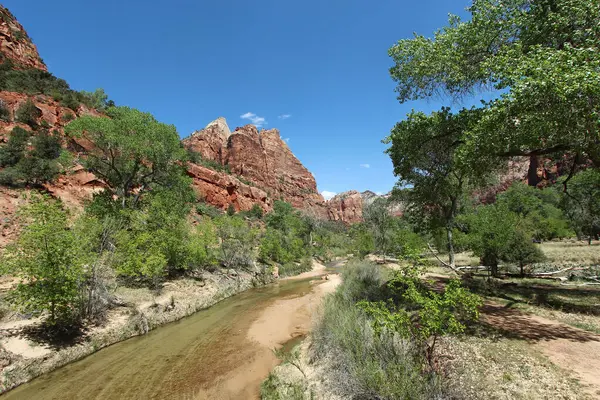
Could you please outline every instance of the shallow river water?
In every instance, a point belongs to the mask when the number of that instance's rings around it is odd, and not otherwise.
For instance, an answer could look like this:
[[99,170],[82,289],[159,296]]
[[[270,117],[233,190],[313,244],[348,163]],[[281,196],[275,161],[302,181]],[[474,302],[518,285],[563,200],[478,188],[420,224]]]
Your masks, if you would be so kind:
[[247,337],[248,330],[267,307],[282,299],[296,299],[303,296],[309,296],[317,282],[306,279],[284,281],[261,288],[250,290],[225,300],[210,308],[199,312],[185,319],[160,327],[146,335],[115,344],[85,358],[42,376],[0,397],[1,400],[28,399],[185,399],[257,399],[260,383],[278,362],[271,349]]

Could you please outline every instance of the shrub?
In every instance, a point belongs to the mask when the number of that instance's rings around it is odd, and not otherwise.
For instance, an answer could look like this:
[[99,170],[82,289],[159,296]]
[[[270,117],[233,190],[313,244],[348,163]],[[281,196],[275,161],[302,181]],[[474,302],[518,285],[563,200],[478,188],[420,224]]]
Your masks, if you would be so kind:
[[323,312],[312,333],[313,343],[311,354],[315,359],[327,361],[327,382],[336,386],[331,389],[345,398],[422,399],[438,398],[441,391],[440,379],[433,372],[423,372],[424,361],[415,345],[392,330],[378,333],[373,329],[372,320],[360,309],[355,305],[355,300],[364,300],[379,290],[382,281],[378,266],[362,262],[349,265],[343,281],[334,294],[327,296],[323,303]]
[[77,241],[72,231],[68,229],[67,216],[60,203],[45,196],[35,196],[30,205],[22,209],[22,214],[28,221],[16,243],[8,249],[3,261],[9,271],[20,278],[20,282],[11,296],[13,303],[22,310],[39,314],[43,311],[49,311],[49,324],[54,325],[69,322],[77,315],[80,300],[79,291],[83,275],[83,266],[78,258]]
[[16,112],[16,116],[15,121],[26,124],[32,127],[37,127],[37,120],[42,116],[42,112],[35,106],[35,104],[29,99],[20,105]]
[[66,112],[61,115],[61,120],[63,123],[67,123],[71,121],[76,118],[75,117],[74,114],[70,112]]
[[0,171],[0,185],[7,186],[12,186],[16,185],[24,180],[25,176],[17,169],[13,167],[7,167]]
[[222,211],[219,209],[209,204],[203,202],[196,205],[196,212],[200,215],[209,217],[214,219],[221,215],[222,215]]
[[509,245],[506,253],[503,258],[507,261],[516,263],[520,269],[521,276],[526,276],[524,275],[530,271],[526,271],[525,267],[530,264],[544,261],[546,259],[540,248],[535,244],[522,232],[516,231]]
[[7,167],[16,165],[24,156],[28,142],[31,136],[31,132],[28,131],[19,127],[15,127],[12,131],[5,146],[0,147],[0,167]]
[[232,216],[236,214],[236,211],[234,206],[231,202],[228,207],[227,210],[227,214],[228,216]]
[[[57,135],[42,131],[32,137],[30,132],[19,127],[15,127],[12,132],[8,142],[4,147],[0,148],[0,167],[5,167],[0,180],[0,184],[9,185],[16,185],[21,183],[28,184],[38,184],[53,180],[60,171],[57,159],[61,153],[60,139]],[[28,142],[31,138],[32,149],[27,151]]]
[[262,219],[264,214],[263,208],[258,205],[259,204],[254,204],[251,209],[247,212],[248,217],[256,219]]
[[10,121],[10,111],[6,105],[4,101],[0,100],[0,120],[5,121]]
[[289,262],[279,266],[279,276],[286,277],[298,275],[302,273],[312,271],[312,259],[307,257],[303,259],[299,263],[295,262]]
[[287,235],[279,230],[268,227],[261,241],[259,251],[259,257],[263,262],[267,262],[270,260],[279,263],[287,263],[298,260],[307,255],[304,242],[298,237],[294,235]]
[[258,231],[250,227],[243,219],[238,216],[222,216],[216,219],[217,231],[221,240],[220,259],[223,265],[228,268],[239,269],[245,269],[253,267],[255,258],[255,250],[257,243]]
[[373,318],[373,327],[376,333],[392,330],[398,333],[403,337],[409,339],[421,349],[431,367],[433,364],[433,358],[437,337],[444,335],[462,333],[466,327],[464,323],[472,321],[478,318],[478,307],[482,304],[480,298],[462,287],[459,280],[451,280],[444,288],[443,293],[439,293],[425,286],[414,270],[397,272],[387,286],[391,289],[394,297],[385,302],[381,301],[377,302],[361,301],[357,305]]
[[218,257],[219,243],[215,224],[209,219],[203,219],[196,227],[189,241],[188,248],[188,262],[191,269],[210,268],[216,265],[218,261]]
[[363,300],[368,300],[373,301],[381,299],[382,291],[386,280],[384,276],[382,268],[374,263],[362,261],[354,261],[347,264],[342,273],[342,282],[338,291],[338,295],[342,296],[344,300],[353,303]]

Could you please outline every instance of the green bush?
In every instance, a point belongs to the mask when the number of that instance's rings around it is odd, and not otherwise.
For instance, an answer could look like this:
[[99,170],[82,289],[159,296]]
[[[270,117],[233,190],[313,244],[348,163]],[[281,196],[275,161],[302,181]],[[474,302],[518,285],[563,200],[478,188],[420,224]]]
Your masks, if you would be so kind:
[[0,120],[8,122],[9,120],[10,122],[10,111],[6,105],[4,101],[0,100]]
[[16,116],[15,121],[26,124],[32,127],[37,127],[37,121],[42,115],[42,113],[29,98],[28,100],[21,104],[16,111]]
[[101,88],[92,93],[86,92],[77,92],[71,89],[65,80],[57,78],[48,72],[33,68],[27,69],[15,69],[12,61],[6,59],[0,65],[0,90],[17,92],[32,95],[42,94],[50,96],[64,106],[76,111],[82,102],[91,108],[95,108],[101,111],[105,110],[110,104],[114,106],[114,102],[107,100],[107,96]]
[[[32,137],[32,133],[19,127],[15,127],[12,132],[6,145],[0,148],[0,167],[5,167],[0,178],[0,184],[7,185],[30,184],[38,184],[54,180],[60,171],[58,160],[61,154],[61,147],[60,138],[55,134],[51,134],[46,131],[41,131]],[[30,150],[27,149],[30,139],[32,145]]]
[[218,217],[224,213],[219,209],[209,204],[203,202],[196,204],[196,212],[200,215],[209,217],[214,219]]
[[311,357],[326,362],[329,367],[326,373],[330,374],[328,381],[337,386],[331,389],[345,398],[400,399],[429,399],[441,397],[441,379],[434,372],[424,372],[424,361],[416,346],[409,340],[402,338],[398,333],[391,331],[377,333],[373,328],[372,321],[365,313],[355,305],[356,301],[369,299],[371,295],[379,291],[383,281],[378,266],[362,262],[349,265],[343,281],[334,294],[327,296],[323,303],[323,312],[312,333]]
[[433,367],[433,362],[436,340],[439,336],[463,333],[466,327],[465,323],[478,319],[478,308],[482,303],[480,298],[461,286],[460,281],[452,280],[445,286],[443,292],[439,293],[429,288],[423,283],[416,270],[412,269],[397,272],[387,285],[394,295],[386,301],[380,301],[376,302],[362,301],[356,305],[373,318],[373,329],[379,334],[385,331],[393,331],[410,340],[421,350],[429,365]]
[[61,121],[64,123],[67,123],[75,119],[75,115],[73,113],[69,112],[64,112],[61,117]]
[[24,156],[29,141],[32,134],[31,132],[16,126],[12,131],[5,146],[0,147],[0,167],[8,167],[16,165]]
[[48,311],[50,325],[70,324],[78,315],[80,299],[80,288],[83,278],[83,263],[79,255],[77,239],[68,226],[67,216],[60,203],[45,196],[35,196],[30,204],[21,211],[27,221],[19,238],[4,254],[2,264],[8,268],[8,272],[21,278],[18,285],[10,297],[16,307],[23,311],[39,314],[43,311]]
[[218,236],[221,238],[220,258],[222,265],[227,268],[240,269],[248,269],[253,267],[256,257],[255,250],[258,238],[258,230],[250,226],[240,216],[221,216],[215,220],[217,227]]
[[236,214],[236,212],[235,208],[233,204],[229,204],[228,208],[227,209],[227,214],[228,216],[232,216]]
[[263,218],[264,212],[262,208],[259,204],[254,204],[251,209],[247,212],[247,216],[254,219],[259,219],[259,220]]
[[535,263],[543,262],[546,258],[540,248],[535,244],[521,231],[516,231],[509,245],[506,253],[503,257],[505,261],[516,263],[519,267],[521,276],[524,276],[531,271],[526,271],[526,266]]
[[279,266],[279,276],[284,277],[295,276],[305,272],[308,272],[312,270],[312,259],[307,257],[301,260],[301,262],[288,262]]

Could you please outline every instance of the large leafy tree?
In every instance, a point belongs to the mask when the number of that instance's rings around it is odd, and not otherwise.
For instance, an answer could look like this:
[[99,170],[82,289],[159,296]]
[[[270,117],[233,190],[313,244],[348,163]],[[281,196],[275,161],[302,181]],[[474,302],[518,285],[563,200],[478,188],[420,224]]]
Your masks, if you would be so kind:
[[478,169],[461,161],[458,155],[460,149],[464,146],[466,133],[478,119],[479,111],[465,109],[455,114],[446,108],[428,115],[420,112],[413,112],[395,126],[390,135],[384,142],[392,144],[387,151],[393,162],[395,175],[399,177],[398,185],[407,189],[397,192],[407,204],[407,210],[410,215],[418,220],[419,224],[431,232],[443,227],[446,232],[450,267],[454,269],[454,256],[453,233],[456,218],[468,193],[476,182],[484,179],[484,174],[480,174]]
[[500,96],[484,104],[478,123],[471,127],[466,141],[465,152],[471,160],[492,159],[499,157],[544,155],[566,157],[571,163],[573,172],[578,164],[591,160],[596,167],[600,166],[600,2],[587,0],[474,0],[468,10],[472,16],[469,21],[462,21],[456,16],[450,16],[449,25],[437,31],[431,39],[420,35],[400,41],[388,51],[395,63],[390,72],[397,83],[398,98],[401,102],[441,95],[456,97],[477,95],[484,89],[495,89]]
[[93,146],[87,153],[85,164],[91,171],[104,180],[112,194],[120,199],[122,207],[137,207],[140,197],[149,190],[159,187],[168,187],[178,180],[182,169],[182,162],[185,158],[185,151],[181,146],[175,126],[160,123],[150,114],[126,107],[112,107],[107,109],[105,117],[84,116],[69,123],[66,128],[67,134],[78,137],[82,136],[91,141]]

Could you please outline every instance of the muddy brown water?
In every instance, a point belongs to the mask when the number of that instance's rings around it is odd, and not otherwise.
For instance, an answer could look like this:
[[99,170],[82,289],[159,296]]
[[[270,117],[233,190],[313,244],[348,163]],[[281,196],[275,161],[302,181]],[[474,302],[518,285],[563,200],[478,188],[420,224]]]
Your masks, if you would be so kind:
[[278,300],[310,295],[317,278],[297,281],[284,281],[265,287],[250,290],[225,300],[212,307],[181,320],[156,329],[147,335],[126,340],[101,350],[85,358],[44,375],[1,396],[1,400],[32,399],[108,399],[253,399],[258,397],[260,383],[278,362],[271,349],[261,346],[247,338],[247,331],[264,309]]

